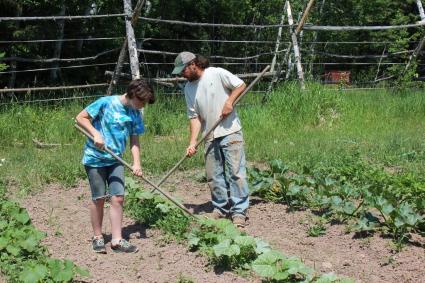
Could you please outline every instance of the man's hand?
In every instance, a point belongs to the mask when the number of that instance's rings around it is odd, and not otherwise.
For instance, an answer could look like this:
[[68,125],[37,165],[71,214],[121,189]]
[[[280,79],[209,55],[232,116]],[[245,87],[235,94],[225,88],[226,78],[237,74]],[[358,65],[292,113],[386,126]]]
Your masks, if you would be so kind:
[[197,150],[195,146],[195,144],[191,144],[187,147],[186,152],[187,156],[191,157],[192,156],[196,154]]
[[102,150],[106,149],[105,148],[105,146],[103,138],[99,132],[98,132],[94,135],[93,140],[93,141],[96,147]]
[[142,176],[142,170],[140,165],[133,165],[132,168],[132,173],[136,176],[140,176],[138,177]]
[[222,111],[221,117],[225,117],[229,115],[233,110],[233,105],[231,101],[227,100],[224,105]]

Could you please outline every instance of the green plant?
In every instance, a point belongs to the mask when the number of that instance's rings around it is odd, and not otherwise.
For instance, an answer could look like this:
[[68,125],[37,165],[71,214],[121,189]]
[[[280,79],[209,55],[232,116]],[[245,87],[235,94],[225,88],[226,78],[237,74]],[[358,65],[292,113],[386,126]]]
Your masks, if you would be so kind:
[[34,228],[31,224],[30,218],[26,210],[22,208],[16,203],[5,199],[1,192],[0,203],[0,269],[9,281],[14,282],[70,282],[74,280],[77,275],[88,276],[88,271],[77,266],[72,261],[66,260],[59,260],[49,258],[47,250],[40,243],[45,235]]
[[[337,276],[330,277],[326,275],[320,276],[316,275],[311,269],[306,267],[299,259],[293,258],[283,258],[281,263],[272,262],[268,267],[262,262],[264,255],[272,252],[277,253],[265,242],[260,239],[247,235],[239,230],[228,219],[221,219],[217,220],[206,218],[197,218],[193,221],[185,216],[182,212],[175,207],[169,204],[158,195],[145,191],[132,179],[128,178],[126,181],[127,190],[126,203],[126,212],[140,221],[149,226],[155,226],[176,239],[181,241],[183,236],[191,250],[200,250],[202,254],[208,257],[211,263],[218,267],[230,270],[236,270],[244,272],[254,271],[259,275],[264,277],[270,280],[270,276],[264,274],[264,269],[276,267],[283,268],[281,273],[288,272],[287,278],[290,278],[291,282],[342,282]],[[333,278],[333,281],[317,281],[320,280],[325,280],[325,278]]]
[[317,223],[317,224],[309,226],[307,232],[308,236],[313,237],[318,237],[326,234],[326,226],[322,223]]
[[[421,214],[423,210],[422,201],[424,196],[423,189],[419,184],[423,181],[414,181],[409,178],[405,179],[401,176],[391,177],[385,172],[361,162],[352,164],[347,163],[339,167],[313,169],[303,168],[304,173],[296,174],[283,165],[283,162],[274,160],[270,164],[270,168],[262,171],[255,168],[249,170],[249,179],[252,189],[252,193],[273,201],[283,202],[294,208],[310,208],[315,209],[329,219],[336,219],[342,222],[353,221],[352,230],[358,232],[371,232],[379,229],[390,234],[397,243],[403,243],[407,238],[408,233],[417,231],[422,233],[424,218]],[[324,225],[309,226],[308,235],[317,236],[324,232]],[[380,215],[375,215],[377,210]]]

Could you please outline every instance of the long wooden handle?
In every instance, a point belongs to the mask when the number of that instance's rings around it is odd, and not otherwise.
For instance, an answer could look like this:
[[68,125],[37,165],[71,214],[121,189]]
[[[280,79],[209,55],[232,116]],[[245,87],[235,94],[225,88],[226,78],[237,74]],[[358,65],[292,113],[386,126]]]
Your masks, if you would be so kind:
[[[163,191],[156,185],[152,182],[143,176],[137,176],[139,177],[144,181],[150,185],[156,190],[162,194],[163,195],[184,212],[193,217],[196,218],[196,216],[185,207],[177,201],[167,193]],[[124,160],[107,147],[105,145],[104,151],[105,151],[110,154],[118,161],[126,167],[131,170],[132,170],[132,166],[129,164]],[[92,140],[94,139],[92,135],[86,130],[79,125],[75,123],[75,127],[87,137]]]
[[[269,69],[271,65],[267,65],[263,70],[248,86],[238,97],[233,104],[234,107],[242,98],[247,92],[251,90],[254,85],[260,80]],[[223,120],[225,120],[228,116],[224,117],[222,117],[216,121],[216,122],[196,144],[195,147],[196,148],[211,134]],[[188,156],[186,153],[168,173],[161,179],[157,185],[157,186],[161,186],[170,175],[183,163]],[[152,190],[153,192],[156,188]]]

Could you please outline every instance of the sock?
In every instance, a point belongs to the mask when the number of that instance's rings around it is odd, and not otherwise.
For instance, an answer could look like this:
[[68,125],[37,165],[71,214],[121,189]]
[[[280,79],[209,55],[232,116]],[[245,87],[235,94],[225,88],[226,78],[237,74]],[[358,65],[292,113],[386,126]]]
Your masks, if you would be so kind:
[[99,239],[97,240],[102,239],[103,239],[103,235],[101,235],[95,236],[97,235],[93,236],[93,239]]
[[113,239],[111,240],[111,244],[115,246],[116,245],[118,245],[121,239],[121,238],[117,239]]

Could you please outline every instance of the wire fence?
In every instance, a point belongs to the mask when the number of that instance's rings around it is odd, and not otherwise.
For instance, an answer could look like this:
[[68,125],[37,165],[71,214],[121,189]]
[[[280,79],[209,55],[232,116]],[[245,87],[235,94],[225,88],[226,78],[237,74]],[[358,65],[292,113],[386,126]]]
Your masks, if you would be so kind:
[[[144,76],[150,79],[154,76],[158,82],[167,78],[161,77],[169,73],[173,64],[173,58],[182,50],[158,50],[146,48],[146,44],[174,42],[207,44],[204,46],[213,46],[208,55],[213,65],[226,67],[233,66],[250,73],[254,73],[264,66],[270,64],[273,60],[277,61],[277,72],[269,77],[277,76],[277,80],[282,79],[284,74],[288,79],[291,73],[295,73],[295,58],[292,53],[293,44],[289,31],[282,40],[271,38],[262,39],[258,35],[262,30],[271,29],[277,33],[279,29],[290,29],[292,24],[269,24],[265,25],[253,24],[247,25],[239,24],[210,23],[140,17],[142,21],[158,24],[208,28],[255,29],[256,38],[244,40],[236,39],[207,39],[136,37],[140,62],[140,68],[144,70]],[[374,81],[359,81],[358,85],[375,83],[390,77],[381,70],[386,66],[405,66],[409,64],[412,56],[422,55],[421,50],[411,49],[388,52],[387,47],[395,42],[385,40],[381,41],[374,40],[366,41],[317,41],[314,37],[303,41],[303,35],[299,33],[300,56],[301,60],[299,65],[309,70],[312,75],[315,66],[320,68],[315,80],[323,80],[324,73],[329,65],[343,69],[350,66],[358,68],[370,65],[378,70]],[[116,65],[116,59],[119,49],[117,45],[117,48],[105,50],[91,56],[75,57],[30,58],[17,56],[0,58],[0,62],[9,64],[10,68],[0,72],[0,81],[8,81],[1,76],[14,76],[27,73],[34,74],[34,82],[32,87],[20,88],[11,87],[0,89],[0,94],[3,101],[0,105],[19,102],[24,103],[78,99],[96,97],[100,95],[93,95],[74,97],[48,98],[20,99],[15,93],[26,93],[25,97],[31,97],[35,92],[48,91],[62,91],[92,88],[101,88],[109,84],[102,82],[88,82],[64,86],[38,86],[37,78],[43,72],[58,70],[70,71],[75,74],[74,70],[78,70],[78,75],[82,81],[85,72],[94,72],[105,73],[106,68]],[[324,26],[308,24],[303,25],[303,32],[339,32],[362,31],[382,31],[412,28],[423,28],[425,22],[421,22],[386,26]],[[73,38],[5,40],[0,40],[0,46],[18,44],[85,43],[106,41],[119,43],[125,40],[125,36],[101,36],[97,37],[85,36],[78,38]],[[91,19],[125,18],[127,14],[106,14],[102,15],[51,16],[35,17],[0,17],[0,22],[53,21],[75,21]],[[340,45],[367,46],[371,49],[379,52],[367,54],[341,54],[319,50],[317,46],[338,46]],[[234,44],[246,44],[254,54],[244,54],[244,56],[230,56],[226,54],[212,53],[216,44],[230,46]],[[409,46],[417,46],[422,41],[411,40],[404,42]],[[178,93],[179,86],[173,85],[174,91],[163,91],[167,94],[174,94]],[[228,47],[214,49],[225,53]],[[52,66],[32,67],[27,67],[32,65],[42,65],[48,64]],[[425,66],[425,64],[418,60],[417,67]],[[19,63],[24,63],[27,68],[21,69]],[[262,94],[266,91],[263,83],[263,89],[257,91]],[[129,70],[129,63],[123,65]],[[408,61],[405,56],[411,56]],[[273,48],[277,43],[278,49]],[[381,50],[376,49],[377,45]]]

